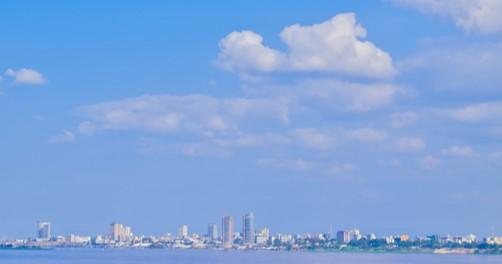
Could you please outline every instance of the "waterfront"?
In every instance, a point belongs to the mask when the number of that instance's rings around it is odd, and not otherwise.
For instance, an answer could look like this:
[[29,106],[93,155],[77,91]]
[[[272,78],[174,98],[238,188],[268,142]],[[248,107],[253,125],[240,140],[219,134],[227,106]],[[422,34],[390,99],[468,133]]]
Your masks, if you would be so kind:
[[56,249],[54,250],[0,250],[0,263],[5,264],[105,264],[137,264],[141,263],[152,264],[214,264],[218,263],[227,264],[233,263],[250,264],[261,264],[284,263],[293,264],[312,263],[319,264],[336,263],[351,264],[359,263],[392,264],[396,263],[423,264],[447,264],[474,263],[478,264],[487,263],[502,263],[502,256],[498,255],[449,255],[427,254],[373,254],[351,253],[323,253],[301,252],[278,252],[256,251],[221,251],[199,250],[166,250],[132,249]]

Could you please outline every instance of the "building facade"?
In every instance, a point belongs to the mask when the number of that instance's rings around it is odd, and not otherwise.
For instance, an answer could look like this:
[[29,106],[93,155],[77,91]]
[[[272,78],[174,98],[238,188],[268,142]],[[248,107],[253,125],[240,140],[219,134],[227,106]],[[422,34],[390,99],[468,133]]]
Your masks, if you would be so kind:
[[110,225],[110,238],[112,241],[119,242],[126,242],[131,240],[133,235],[131,227],[125,226],[121,224],[114,222]]
[[178,237],[183,239],[188,238],[189,233],[188,232],[188,226],[186,225],[181,225],[179,228],[178,233]]
[[39,221],[37,224],[37,239],[42,240],[49,240],[51,237],[51,223],[46,221]]
[[245,214],[243,217],[243,228],[242,232],[243,236],[243,243],[246,245],[251,245],[255,243],[255,238],[254,219],[254,215],[251,211],[251,213]]
[[212,223],[208,225],[208,236],[209,240],[214,241],[218,239],[218,231],[217,224]]
[[224,248],[232,248],[233,246],[233,240],[234,224],[234,220],[232,216],[224,216],[222,220],[222,244]]
[[345,244],[351,241],[351,235],[349,231],[346,231],[342,230],[337,232],[337,242],[341,244]]

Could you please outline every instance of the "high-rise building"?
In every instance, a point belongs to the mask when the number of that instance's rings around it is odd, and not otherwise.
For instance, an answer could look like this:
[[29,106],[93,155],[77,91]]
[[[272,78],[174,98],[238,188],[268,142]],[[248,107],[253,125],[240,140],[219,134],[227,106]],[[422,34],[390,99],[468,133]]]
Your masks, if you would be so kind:
[[256,239],[256,243],[260,245],[265,245],[269,243],[270,236],[270,232],[268,228],[265,228],[257,232]]
[[255,240],[254,220],[254,215],[251,211],[251,213],[245,214],[243,217],[243,227],[242,225],[243,231],[242,229],[243,237],[243,243],[247,245],[251,245],[254,244]]
[[181,238],[188,238],[188,226],[186,225],[181,225],[179,228],[178,233],[178,237]]
[[347,231],[349,232],[350,241],[354,240],[357,241],[361,239],[362,237],[361,233],[359,229],[355,229]]
[[131,240],[133,235],[132,232],[131,227],[125,226],[121,224],[114,222],[110,225],[110,239],[117,242],[122,242],[129,241]]
[[213,241],[218,239],[218,237],[217,224],[212,223],[208,225],[208,238]]
[[120,224],[115,222],[112,222],[110,226],[110,239],[114,241],[118,241],[120,240],[121,232],[123,228],[124,227]]
[[351,238],[350,237],[350,232],[348,231],[338,231],[337,234],[337,242],[341,244],[345,244],[349,242],[350,242]]
[[224,248],[232,248],[233,246],[233,240],[234,224],[234,220],[232,216],[224,216],[222,220],[222,243]]
[[37,238],[40,240],[49,240],[51,237],[51,223],[47,221],[41,221],[37,222]]

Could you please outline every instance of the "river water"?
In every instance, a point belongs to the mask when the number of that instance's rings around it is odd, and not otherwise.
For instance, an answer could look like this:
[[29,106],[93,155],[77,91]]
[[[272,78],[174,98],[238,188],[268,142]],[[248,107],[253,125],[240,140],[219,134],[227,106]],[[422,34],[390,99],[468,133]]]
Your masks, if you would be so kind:
[[273,264],[277,263],[294,264],[323,264],[327,263],[354,264],[362,264],[366,263],[377,264],[446,264],[469,263],[475,264],[492,263],[502,264],[502,256],[474,255],[443,255],[421,254],[372,254],[350,253],[326,253],[292,252],[244,251],[181,250],[142,249],[60,249],[56,250],[0,250],[0,264],[130,264],[258,264]]

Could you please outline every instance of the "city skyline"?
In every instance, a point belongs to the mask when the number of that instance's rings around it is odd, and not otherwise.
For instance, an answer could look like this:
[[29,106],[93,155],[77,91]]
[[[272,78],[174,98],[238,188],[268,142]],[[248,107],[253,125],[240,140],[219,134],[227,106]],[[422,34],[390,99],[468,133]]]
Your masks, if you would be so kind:
[[[221,221],[220,225],[208,222],[206,232],[189,231],[191,230],[187,224],[180,224],[175,232],[165,231],[160,231],[154,234],[136,234],[132,232],[132,227],[114,221],[110,224],[108,232],[100,233],[98,232],[91,235],[98,236],[102,235],[107,236],[116,241],[127,241],[126,237],[131,237],[137,235],[145,236],[152,235],[166,235],[173,236],[180,239],[187,239],[195,235],[200,235],[212,240],[219,240],[225,245],[225,240],[230,237],[235,238],[235,234],[239,234],[243,246],[256,244],[257,237],[259,237],[261,232],[267,232],[267,237],[270,231],[267,225],[263,225],[257,228],[254,224],[254,212],[248,212],[243,215],[240,224],[240,229],[236,227],[234,217],[230,215],[221,217]],[[377,236],[374,232],[370,232],[363,236],[360,229],[354,227],[339,229],[335,232],[331,223],[326,230],[308,231],[298,231],[290,233],[295,235],[308,234],[322,234],[335,239],[340,242],[347,243],[353,240],[359,240],[363,237],[368,237],[375,240]],[[77,233],[71,232],[67,234],[53,233],[52,228],[52,222],[44,220],[45,221],[38,220],[36,224],[37,229],[34,237],[26,237],[29,238],[45,241],[59,236],[78,235]],[[379,234],[382,236],[395,236],[396,234],[405,235],[407,238],[412,237],[428,236],[432,234],[449,236],[454,234],[428,232],[423,234],[410,234],[409,232],[402,231],[393,233]],[[502,237],[497,233],[493,232],[486,237]],[[22,239],[19,237],[15,238],[1,238],[4,239]],[[472,232],[466,232],[462,233],[472,235]],[[233,241],[227,246],[229,247],[233,246]],[[277,234],[286,233],[278,231]]]
[[152,235],[136,234],[131,227],[117,222],[111,222],[108,233],[91,235],[70,233],[66,235],[56,234],[51,234],[51,221],[38,221],[36,225],[37,229],[35,238],[19,238],[7,240],[0,240],[0,249],[41,249],[64,248],[133,248],[156,249],[190,249],[231,250],[306,251],[349,252],[385,252],[443,254],[498,254],[502,248],[502,236],[479,237],[474,234],[460,235],[452,235],[430,234],[426,236],[411,236],[407,233],[387,235],[378,235],[355,228],[339,230],[334,234],[332,224],[328,232],[312,233],[298,233],[292,234],[271,232],[267,227],[255,229],[253,211],[243,214],[241,221],[241,233],[235,230],[234,216],[223,216],[221,224],[221,235],[216,235],[218,224],[209,223],[207,233],[203,234],[189,231],[189,226],[185,224],[179,226],[177,234],[165,233]]
[[[231,248],[235,244],[234,240],[239,239],[242,246],[252,246],[259,243],[257,238],[264,232],[266,232],[266,237],[270,236],[270,231],[266,225],[255,230],[254,221],[254,212],[248,212],[243,215],[240,223],[241,231],[236,230],[235,220],[233,216],[223,216],[221,219],[221,227],[214,223],[209,223],[208,228],[206,233],[190,232],[189,226],[185,224],[180,224],[176,233],[166,232],[160,232],[156,234],[149,234],[150,236],[155,235],[165,235],[174,237],[178,239],[189,239],[195,236],[201,236],[213,241],[221,241],[223,247]],[[375,233],[371,232],[364,234],[357,228],[347,229],[343,229],[333,232],[333,225],[329,225],[328,231],[308,232],[297,232],[289,234],[278,232],[276,234],[293,235],[308,235],[313,236],[322,234],[336,240],[340,243],[349,243],[350,241],[359,240],[363,238],[374,239],[379,238]],[[132,227],[114,221],[110,224],[109,231],[102,234],[98,232],[91,237],[103,236],[117,242],[129,242],[134,236],[147,236],[149,235],[133,233]],[[56,238],[60,236],[79,236],[75,233],[63,234],[53,234],[51,221],[43,221],[37,221],[36,225],[37,229],[34,237],[29,237],[26,239],[34,239],[38,241],[48,241]],[[409,240],[411,236],[408,232],[398,232],[393,234],[381,234],[381,237],[387,237],[400,236],[402,240]],[[423,234],[420,236],[425,237],[433,235],[441,236],[456,236],[451,234],[438,234],[428,233],[427,235]],[[476,236],[470,232],[466,237],[472,237],[471,241],[476,241]],[[489,237],[497,238],[502,237],[493,233]],[[413,235],[417,238],[421,235]],[[225,245],[225,241],[231,241]],[[217,230],[222,230],[219,234]],[[22,238],[14,238],[14,240]]]
[[[46,1],[20,0],[3,2],[0,17],[0,137],[0,239],[34,236],[34,222],[50,220],[51,226],[40,224],[40,234],[95,234],[113,231],[117,238],[128,237],[130,227],[140,234],[156,234],[160,232],[208,234],[210,222],[217,225],[217,234],[227,231],[244,233],[250,245],[253,232],[267,233],[326,232],[335,235],[338,230],[370,230],[376,234],[476,234],[481,237],[502,233],[502,204],[498,203],[502,181],[502,78],[498,69],[502,56],[502,3],[494,0],[391,0],[357,1],[336,0],[298,1],[160,1]],[[222,224],[223,216],[230,216],[226,228]],[[128,225],[110,225],[114,220]]]

